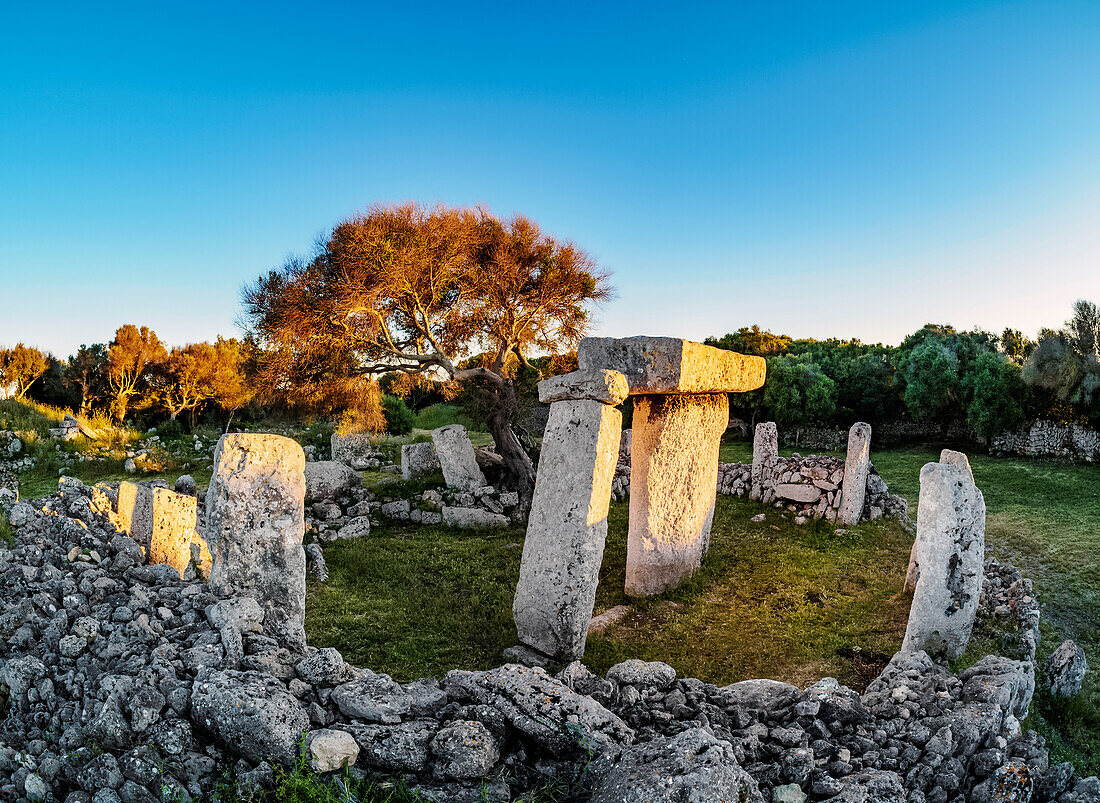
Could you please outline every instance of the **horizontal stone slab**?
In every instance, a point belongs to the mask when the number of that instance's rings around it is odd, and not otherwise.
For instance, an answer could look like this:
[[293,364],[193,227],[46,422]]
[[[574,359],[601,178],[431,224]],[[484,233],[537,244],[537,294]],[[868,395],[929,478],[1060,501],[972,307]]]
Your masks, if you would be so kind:
[[696,394],[746,392],[762,387],[765,378],[766,364],[764,359],[677,338],[636,336],[627,338],[584,338],[577,349],[580,369],[607,369],[621,372],[628,379],[630,395],[651,394]]
[[548,378],[538,383],[539,401],[545,404],[566,400],[592,400],[611,405],[618,405],[626,398],[630,391],[629,385],[624,375],[618,371],[602,369],[591,369],[577,371]]
[[821,489],[811,484],[786,483],[776,485],[775,490],[775,494],[779,498],[802,503],[809,503],[818,501],[821,495]]

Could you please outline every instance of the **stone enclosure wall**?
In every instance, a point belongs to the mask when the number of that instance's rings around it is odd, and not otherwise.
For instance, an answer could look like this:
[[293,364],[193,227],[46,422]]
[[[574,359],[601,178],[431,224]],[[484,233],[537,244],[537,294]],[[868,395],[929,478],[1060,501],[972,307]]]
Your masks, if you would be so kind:
[[[624,661],[600,677],[574,662],[556,674],[515,664],[405,683],[347,663],[336,649],[288,648],[256,599],[180,578],[171,566],[144,564],[140,545],[115,527],[110,490],[67,481],[55,495],[29,504],[11,549],[0,549],[0,681],[8,700],[0,715],[0,795],[7,800],[107,801],[209,800],[228,766],[242,795],[274,786],[274,765],[294,763],[303,744],[307,761],[320,773],[349,765],[350,776],[383,780],[399,774],[426,800],[453,803],[514,800],[554,779],[575,801],[661,803],[684,800],[805,801],[1052,801],[1082,803],[1100,801],[1100,780],[1079,777],[1070,764],[1052,764],[1042,736],[1021,727],[1035,687],[1029,662],[990,655],[956,676],[921,652],[898,653],[862,694],[827,678],[802,688],[771,680],[746,680],[721,687],[684,677],[662,662]],[[1025,606],[1028,588],[1012,569],[991,570],[981,604],[990,612]]]
[[[1015,455],[1033,457],[1051,457],[1088,462],[1100,461],[1100,432],[1083,424],[1036,420],[988,439],[989,452],[999,455]],[[904,419],[882,423],[877,429],[879,443],[888,444],[919,440],[986,443],[965,425],[958,422],[951,423],[945,432],[939,422],[925,423]],[[843,449],[848,435],[844,428],[819,425],[810,425],[795,428],[783,434],[784,444],[805,448]]]

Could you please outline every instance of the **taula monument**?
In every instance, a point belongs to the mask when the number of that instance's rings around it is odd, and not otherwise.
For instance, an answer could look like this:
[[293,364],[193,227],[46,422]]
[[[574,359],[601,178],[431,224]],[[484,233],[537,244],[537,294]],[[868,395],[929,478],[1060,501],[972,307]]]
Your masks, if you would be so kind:
[[744,355],[677,338],[637,336],[623,339],[585,338],[578,348],[579,371],[540,382],[540,400],[551,405],[513,609],[521,643],[544,655],[571,660],[583,654],[607,532],[607,518],[623,420],[616,407],[629,395],[634,400],[626,589],[631,596],[653,596],[678,585],[697,571],[707,550],[716,497],[719,445],[729,421],[728,394],[761,388],[767,367],[763,358]]

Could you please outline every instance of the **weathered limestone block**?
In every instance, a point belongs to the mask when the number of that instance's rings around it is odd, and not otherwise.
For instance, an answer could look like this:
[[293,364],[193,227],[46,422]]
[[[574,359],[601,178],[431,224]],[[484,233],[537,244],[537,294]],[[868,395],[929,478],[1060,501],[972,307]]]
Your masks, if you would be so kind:
[[433,444],[426,442],[407,444],[401,446],[401,471],[403,479],[407,480],[417,476],[433,473],[440,470],[441,466]]
[[955,659],[965,651],[970,637],[982,587],[984,553],[985,511],[984,498],[967,472],[955,465],[929,463],[923,467],[920,477],[921,486],[918,507],[916,553],[920,570],[902,649],[907,652],[922,651]]
[[627,338],[584,338],[578,346],[579,369],[610,369],[623,373],[629,382],[630,394],[702,394],[744,392],[763,386],[766,367],[764,358],[745,355],[677,338],[636,336]]
[[783,483],[775,486],[774,490],[777,498],[802,503],[813,503],[820,499],[822,492],[816,485],[803,483]]
[[719,442],[728,422],[728,395],[722,394],[643,396],[635,397],[632,442],[626,592],[633,596],[652,596],[679,584],[698,569],[707,550],[716,496]]
[[342,434],[334,432],[330,439],[330,447],[333,461],[341,462],[347,465],[360,464],[378,456],[378,452],[374,436],[368,433],[350,433]]
[[434,445],[447,485],[461,488],[471,491],[488,483],[477,463],[473,447],[465,427],[456,423],[433,430],[432,437]]
[[488,529],[508,527],[510,523],[508,518],[504,515],[480,508],[474,508],[443,506],[441,512],[441,523],[446,526],[450,526],[465,529]]
[[591,618],[607,532],[607,516],[618,453],[622,419],[621,411],[599,401],[582,399],[552,403],[544,436],[513,609],[520,641],[546,655],[568,661],[583,656],[588,625]]
[[[965,453],[947,449],[942,449],[939,463],[955,466],[965,470],[973,483],[974,480],[973,473],[968,459]],[[920,570],[917,555],[917,541],[915,540],[912,547],[904,585],[904,590],[914,590],[918,579]]]
[[153,490],[149,487],[124,481],[119,483],[117,511],[121,529],[142,547],[144,554],[148,558],[152,533],[152,506]]
[[778,461],[778,438],[777,425],[773,422],[764,422],[755,426],[751,477],[753,486],[770,487],[774,486],[775,472]]
[[362,475],[340,462],[336,461],[318,461],[305,464],[304,475],[306,500],[317,501],[335,498],[338,494],[362,484]]
[[196,497],[180,494],[165,488],[153,488],[152,493],[152,529],[148,557],[148,564],[166,564],[172,566],[182,578],[192,559],[192,544],[196,537],[197,511]]
[[965,470],[972,480],[974,479],[973,472],[966,454],[964,453],[948,449],[942,449],[939,462],[942,464],[954,465]]
[[842,499],[837,518],[840,523],[849,526],[857,524],[862,516],[865,501],[870,463],[871,426],[863,422],[857,422],[850,428],[844,474]]
[[275,435],[236,433],[222,436],[214,454],[215,469],[206,499],[207,539],[213,561],[209,586],[219,596],[246,595],[254,597],[265,610],[264,631],[291,649],[304,649],[305,557],[302,544],[304,534],[305,460],[303,449],[291,439]]
[[545,404],[567,400],[591,400],[611,405],[619,405],[631,391],[624,375],[618,371],[601,369],[590,369],[577,371],[552,377],[538,383],[539,401]]

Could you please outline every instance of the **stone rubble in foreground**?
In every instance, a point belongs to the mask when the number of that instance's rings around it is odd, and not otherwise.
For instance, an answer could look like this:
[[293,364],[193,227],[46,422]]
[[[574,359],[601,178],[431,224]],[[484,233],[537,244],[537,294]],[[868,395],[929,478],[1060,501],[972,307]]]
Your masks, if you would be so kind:
[[[184,580],[168,565],[142,565],[139,544],[115,529],[110,489],[66,480],[57,494],[13,508],[16,544],[0,549],[0,680],[6,700],[0,712],[0,800],[87,803],[209,799],[228,768],[241,789],[271,787],[275,763],[294,761],[302,743],[319,772],[352,761],[352,775],[402,776],[429,801],[509,801],[555,777],[578,789],[575,799],[603,803],[719,800],[948,803],[1100,801],[1100,780],[1078,777],[1070,764],[1052,764],[1041,735],[1023,729],[1035,682],[1032,662],[989,655],[956,677],[920,652],[896,655],[862,695],[827,678],[802,688],[771,680],[749,680],[722,687],[680,677],[666,664],[627,660],[600,678],[576,662],[555,675],[515,664],[406,683],[348,665],[334,648],[290,651],[264,630],[264,608],[250,597],[219,598],[203,582]],[[1030,590],[1011,575],[994,574],[989,587],[999,608],[1010,588]]]

